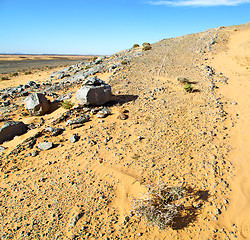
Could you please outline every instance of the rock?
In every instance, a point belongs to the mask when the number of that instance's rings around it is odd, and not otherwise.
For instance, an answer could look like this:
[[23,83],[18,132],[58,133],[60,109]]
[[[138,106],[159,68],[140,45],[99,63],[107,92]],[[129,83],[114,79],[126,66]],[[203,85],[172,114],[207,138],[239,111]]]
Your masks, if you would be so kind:
[[99,114],[95,115],[99,118],[104,118],[111,113],[110,109],[109,109],[105,107],[106,108],[104,108],[97,113]]
[[38,148],[42,150],[48,150],[52,148],[53,148],[53,143],[51,142],[44,142],[39,144],[38,143]]
[[38,155],[38,151],[36,150],[35,149],[32,153],[33,158],[34,157]]
[[91,118],[87,115],[81,115],[80,117],[73,119],[71,119],[66,122],[66,126],[71,125],[77,124],[81,124],[86,122]]
[[79,101],[81,103],[87,105],[102,105],[106,103],[111,100],[112,95],[111,90],[111,86],[107,84],[98,78],[96,77],[90,77],[86,79],[81,88],[76,92],[75,99]]
[[33,81],[28,81],[26,84],[26,86],[30,87],[33,86],[38,85]]
[[35,115],[35,116],[39,115],[43,115],[44,114],[50,110],[50,105],[44,94],[40,93],[34,93],[25,98],[25,108],[29,113],[31,115]]
[[0,152],[4,151],[6,149],[4,147],[0,146]]
[[73,134],[69,139],[70,142],[73,143],[77,142],[80,138],[78,135],[79,134]]
[[78,220],[82,217],[83,217],[84,213],[85,212],[77,212],[79,213],[74,213],[68,225],[71,226],[75,226]]
[[215,214],[218,215],[220,215],[221,214],[221,210],[218,208],[215,209]]
[[18,136],[23,134],[27,132],[27,127],[23,122],[17,121],[7,121],[0,129],[0,144],[1,144],[6,141],[12,140],[15,136]]
[[9,106],[9,105],[12,103],[8,100],[4,102],[2,102],[2,106],[5,107]]
[[64,128],[60,128],[46,127],[45,130],[49,132],[51,132],[51,136],[57,136],[61,134],[65,129]]
[[129,117],[122,112],[119,112],[117,118],[118,119],[123,120],[125,120]]

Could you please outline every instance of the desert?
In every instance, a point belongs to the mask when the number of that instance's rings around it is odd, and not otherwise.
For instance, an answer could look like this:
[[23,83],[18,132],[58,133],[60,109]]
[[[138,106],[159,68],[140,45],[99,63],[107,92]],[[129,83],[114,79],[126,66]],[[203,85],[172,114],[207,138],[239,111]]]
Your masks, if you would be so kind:
[[[2,142],[0,146],[0,239],[150,239],[154,240],[177,239],[250,239],[250,177],[249,173],[250,117],[249,73],[250,69],[250,23],[239,25],[213,28],[206,31],[162,40],[133,47],[108,56],[85,56],[83,60],[71,57],[76,63],[63,66],[58,62],[51,68],[46,67],[41,70],[37,66],[27,75],[24,71],[16,75],[12,74],[20,70],[14,68],[0,76],[9,76],[0,81],[0,131]],[[48,100],[49,109],[40,112],[43,105],[28,111],[27,98],[32,95],[37,99],[42,95]],[[26,127],[23,133],[16,133],[8,139],[7,133],[3,129],[9,122],[22,122]],[[95,103],[88,98],[81,102],[81,98],[88,88],[100,90],[101,100]],[[18,61],[15,56],[0,56],[0,61]],[[74,98],[81,88],[80,97]],[[169,194],[167,199],[163,194]],[[110,86],[112,93],[108,92]]]

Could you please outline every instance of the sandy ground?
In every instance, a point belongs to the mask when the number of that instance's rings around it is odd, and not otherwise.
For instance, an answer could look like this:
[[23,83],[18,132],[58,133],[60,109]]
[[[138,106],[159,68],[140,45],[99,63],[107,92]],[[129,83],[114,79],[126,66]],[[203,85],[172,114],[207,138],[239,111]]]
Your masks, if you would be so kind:
[[237,115],[238,117],[237,123],[234,128],[230,131],[231,139],[230,145],[233,147],[232,153],[230,155],[230,160],[233,164],[235,166],[236,176],[232,178],[231,182],[232,186],[232,195],[230,196],[231,204],[227,213],[221,221],[221,225],[236,223],[239,227],[243,237],[246,239],[250,239],[250,164],[250,113],[250,100],[249,102],[250,95],[249,91],[250,85],[250,30],[246,30],[241,32],[236,32],[232,35],[228,45],[228,50],[215,56],[211,63],[217,70],[221,71],[229,78],[228,85],[218,90],[218,93],[230,101],[234,101],[238,104],[233,108],[227,108],[225,109],[233,115]]
[[1,89],[9,87],[15,87],[20,85],[24,85],[29,81],[35,81],[39,83],[46,81],[52,73],[61,69],[62,69],[60,66],[59,68],[55,68],[47,70],[41,71],[36,71],[35,73],[26,75],[24,74],[19,74],[18,76],[10,77],[10,80],[1,80],[0,83],[0,87]]
[[[60,135],[55,137],[42,130],[67,110],[59,108],[42,117],[22,116],[24,98],[13,100],[17,107],[4,113],[14,120],[20,120],[27,124],[34,123],[37,127],[25,134],[1,145],[6,148],[0,155],[1,164],[0,181],[1,198],[0,211],[0,233],[2,238],[19,239],[151,239],[159,240],[172,239],[249,239],[249,183],[249,90],[249,25],[240,27],[216,29],[168,40],[164,40],[154,44],[152,49],[122,68],[113,75],[112,72],[98,73],[97,76],[110,84],[113,92],[122,102],[109,106],[112,114],[103,119],[90,114],[90,121],[75,130],[65,126],[65,122],[58,123],[54,127],[64,127],[65,131]],[[182,200],[178,216],[165,230],[161,230],[135,215],[133,211],[133,199],[140,199],[146,191],[146,185],[162,181],[171,186],[183,186],[187,189]],[[21,75],[0,83],[0,88],[24,84],[28,81],[45,82],[52,70],[26,75]],[[187,94],[176,78],[181,76],[188,77],[195,91]],[[31,150],[24,144],[16,150],[17,146],[37,132],[42,132]],[[35,146],[44,141],[52,141],[56,147],[47,151],[41,151]],[[72,88],[63,90],[58,94],[75,93],[79,86],[72,85]],[[78,133],[80,140],[75,143],[69,142],[70,135]],[[213,76],[207,75],[207,65],[214,67]],[[123,110],[128,118],[124,120],[116,118]],[[206,46],[212,39],[217,41],[209,51]],[[39,154],[34,157],[30,156],[35,149]],[[215,79],[216,89],[211,84],[211,78]],[[222,81],[223,77],[228,77],[228,84]],[[45,123],[40,126],[41,117]],[[74,223],[75,215],[80,217]]]

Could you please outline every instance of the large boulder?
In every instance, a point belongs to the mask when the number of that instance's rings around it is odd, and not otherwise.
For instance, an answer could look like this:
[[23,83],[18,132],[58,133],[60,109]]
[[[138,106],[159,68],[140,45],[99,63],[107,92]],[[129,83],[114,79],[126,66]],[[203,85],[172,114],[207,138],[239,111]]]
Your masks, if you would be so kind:
[[98,105],[102,105],[106,103],[111,100],[112,94],[111,90],[111,86],[107,84],[103,81],[100,79],[96,77],[88,77],[82,85],[81,87],[76,93],[75,99],[79,101],[81,104],[90,105],[94,105],[94,106]]
[[44,94],[40,93],[32,93],[34,94],[30,94],[27,98],[26,96],[25,103],[25,108],[29,113],[31,115],[36,115],[34,116],[42,115],[49,111],[50,110],[50,106],[49,102],[46,98]]
[[1,144],[6,141],[12,140],[15,136],[18,136],[23,134],[27,132],[27,127],[23,122],[19,121],[7,121],[9,122],[5,122],[5,123],[0,129],[0,144]]

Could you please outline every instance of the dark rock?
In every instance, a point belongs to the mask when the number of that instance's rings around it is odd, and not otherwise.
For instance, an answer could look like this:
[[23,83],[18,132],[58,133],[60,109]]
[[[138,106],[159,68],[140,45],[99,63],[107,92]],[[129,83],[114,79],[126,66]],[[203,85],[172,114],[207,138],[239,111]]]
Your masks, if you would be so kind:
[[29,92],[25,91],[21,93],[21,96],[28,96],[29,94]]
[[82,86],[76,93],[75,99],[79,101],[81,104],[90,105],[102,105],[106,103],[111,100],[112,95],[111,90],[111,86],[107,84],[101,80],[96,77],[89,77],[83,84]]
[[5,107],[9,106],[9,105],[12,103],[8,100],[4,102],[2,102],[2,106]]
[[36,143],[36,139],[31,139],[28,143],[27,141],[26,147],[27,145],[27,148],[32,149],[33,147]]
[[50,110],[50,105],[44,94],[40,93],[32,93],[34,94],[30,94],[25,100],[25,108],[29,113],[31,115],[35,115],[35,116],[39,115],[43,115],[44,114]]
[[31,86],[35,86],[37,84],[33,81],[28,81],[26,84],[26,86],[31,87]]
[[27,132],[27,127],[23,122],[7,121],[0,129],[0,144],[1,144],[6,141],[12,140],[15,136],[18,136],[23,134]]

